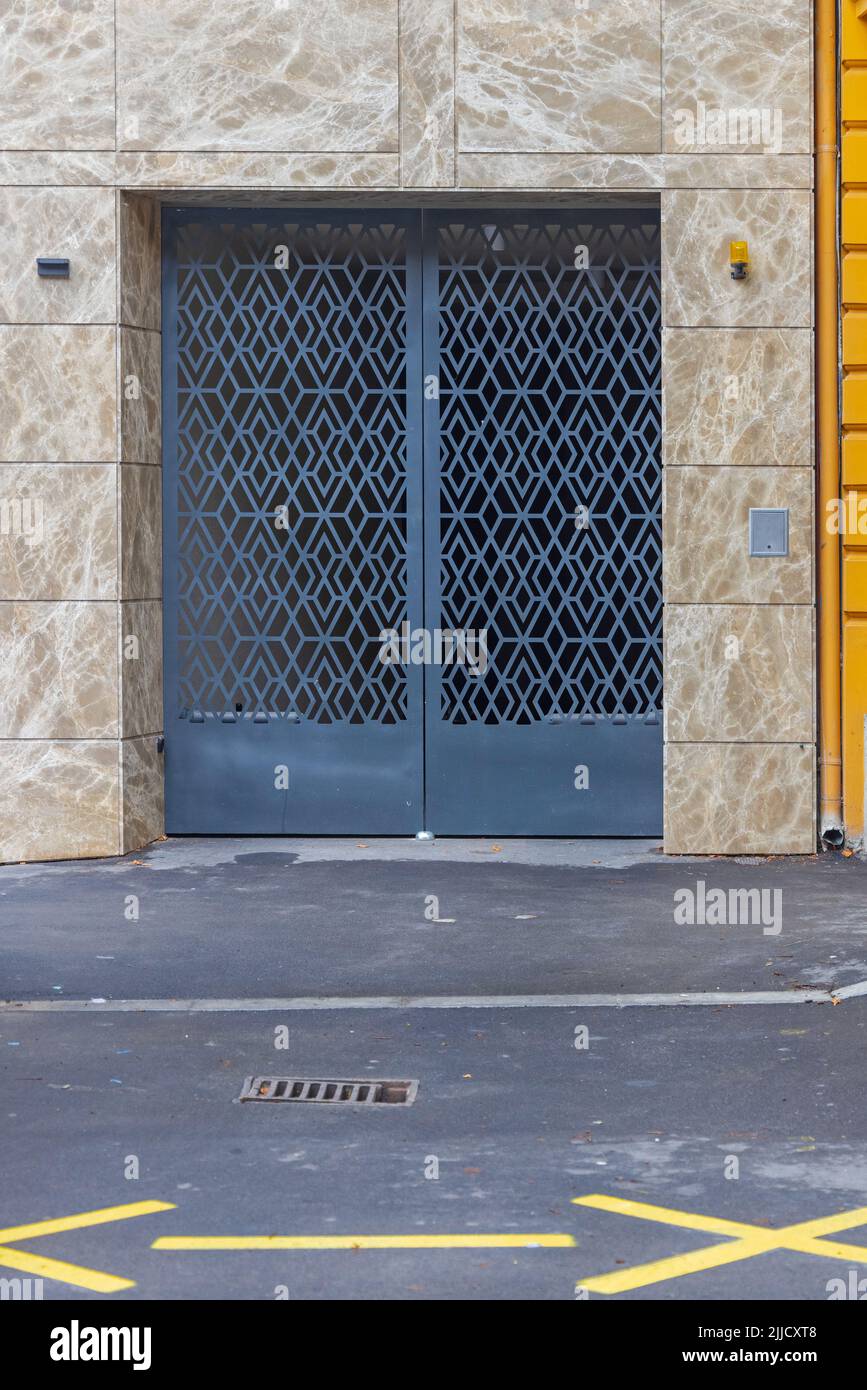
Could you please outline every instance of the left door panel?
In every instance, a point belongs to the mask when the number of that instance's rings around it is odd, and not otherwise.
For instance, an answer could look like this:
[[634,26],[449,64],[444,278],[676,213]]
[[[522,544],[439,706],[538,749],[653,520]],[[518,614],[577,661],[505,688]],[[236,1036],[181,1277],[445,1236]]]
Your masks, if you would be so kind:
[[423,693],[421,667],[384,660],[384,633],[422,624],[421,358],[421,261],[418,219],[406,213],[178,209],[164,215],[163,354],[164,400],[164,593],[167,829],[172,833],[412,833],[423,825]]

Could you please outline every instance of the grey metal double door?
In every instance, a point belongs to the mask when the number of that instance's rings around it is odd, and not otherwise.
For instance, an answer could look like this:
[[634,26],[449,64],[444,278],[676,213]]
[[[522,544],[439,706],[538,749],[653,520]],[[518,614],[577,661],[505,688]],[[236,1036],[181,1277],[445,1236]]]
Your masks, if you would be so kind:
[[656,834],[662,826],[661,705],[659,225],[654,211],[356,211],[169,209],[164,217],[164,503],[167,828],[173,833],[522,834]]

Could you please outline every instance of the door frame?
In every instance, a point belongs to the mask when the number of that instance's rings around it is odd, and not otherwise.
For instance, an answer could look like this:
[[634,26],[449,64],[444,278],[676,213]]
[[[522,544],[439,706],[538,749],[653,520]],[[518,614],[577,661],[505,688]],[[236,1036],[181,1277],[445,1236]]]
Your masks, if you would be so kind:
[[[374,202],[348,209],[337,194],[322,204],[288,203],[278,207],[177,205],[164,207],[164,229],[181,221],[250,222],[299,218],[349,222],[364,217],[399,217],[418,227],[418,275],[409,273],[409,238],[407,246],[407,360],[417,355],[417,389],[407,393],[408,454],[407,463],[408,510],[407,541],[409,551],[411,528],[419,525],[422,569],[421,624],[428,627],[438,583],[434,571],[439,557],[427,541],[428,524],[439,518],[439,412],[426,409],[422,386],[430,364],[430,345],[437,340],[439,310],[438,297],[421,287],[438,268],[429,253],[438,215],[523,218],[558,217],[596,213],[616,220],[618,215],[661,217],[658,200],[632,203],[625,196],[609,208],[597,200],[563,201],[548,209],[522,202],[505,206],[501,196],[491,205],[486,201],[457,206],[449,199],[392,209]],[[169,684],[177,677],[177,653],[172,651],[172,638],[177,631],[178,595],[165,581],[169,564],[177,564],[176,498],[170,485],[177,472],[165,467],[177,429],[177,404],[174,391],[164,389],[163,428],[164,450],[163,564],[164,568],[164,690],[167,736],[173,723]],[[412,699],[414,669],[422,688],[420,704],[421,770],[420,788],[412,819],[385,829],[358,820],[330,826],[323,834],[403,834],[429,826],[428,808],[430,731],[428,701],[438,697],[439,679],[425,666],[407,667],[408,699]],[[177,296],[169,250],[173,240],[163,236],[163,385],[177,368]],[[658,764],[658,825],[595,829],[596,834],[657,834],[661,828],[663,792],[662,779],[662,728],[659,720],[658,743],[650,753],[652,763]],[[431,827],[436,833],[463,834],[485,833],[551,835],[587,833],[558,827],[535,832],[505,825],[497,829],[442,824]],[[266,829],[226,833],[299,833],[284,816],[279,825]],[[612,729],[599,731],[612,754],[623,749],[623,730],[612,743]],[[205,833],[200,824],[168,825],[176,833]],[[194,799],[198,808],[218,789],[199,786]],[[414,470],[419,481],[421,505],[415,508],[410,503]],[[370,811],[362,793],[353,798],[354,811]],[[465,805],[473,787],[471,782],[459,792],[459,803]],[[413,469],[410,432],[419,455],[417,471]],[[553,729],[543,725],[538,733],[550,743]],[[273,747],[266,754],[263,767],[273,764]],[[455,749],[455,767],[461,772],[460,749]],[[220,732],[216,726],[209,731],[212,738]],[[332,736],[340,725],[327,726]],[[167,783],[171,759],[167,755]],[[223,773],[227,764],[217,759]]]

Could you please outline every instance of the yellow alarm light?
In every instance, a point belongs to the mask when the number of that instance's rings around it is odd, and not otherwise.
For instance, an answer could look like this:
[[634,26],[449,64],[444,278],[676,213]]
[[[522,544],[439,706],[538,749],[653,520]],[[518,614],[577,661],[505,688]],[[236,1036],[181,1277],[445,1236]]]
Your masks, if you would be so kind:
[[742,280],[747,278],[750,270],[749,250],[747,241],[731,241],[730,249],[731,277],[736,280]]

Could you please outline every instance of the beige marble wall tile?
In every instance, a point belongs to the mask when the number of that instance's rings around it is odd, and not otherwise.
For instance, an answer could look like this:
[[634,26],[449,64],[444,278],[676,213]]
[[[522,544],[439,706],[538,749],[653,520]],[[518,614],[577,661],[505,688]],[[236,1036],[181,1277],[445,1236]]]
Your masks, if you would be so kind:
[[125,739],[121,744],[122,794],[122,820],[121,824],[122,852],[127,853],[142,848],[164,834],[164,757],[158,752],[156,737]]
[[162,604],[158,599],[144,602],[125,602],[121,604],[121,648],[120,653],[122,736],[128,738],[161,732],[163,727]]
[[759,190],[765,188],[792,189],[810,189],[813,185],[813,160],[810,154],[669,154],[660,155],[664,176],[664,186],[668,188],[720,189],[727,188]]
[[125,463],[120,466],[121,482],[121,597],[128,600],[160,599],[162,595],[162,559],[161,518],[162,469]]
[[119,827],[119,744],[115,741],[80,741],[58,742],[27,739],[0,741],[0,860],[5,862],[71,859],[114,855],[120,852]]
[[808,329],[666,329],[663,334],[663,452],[665,465],[754,465],[810,466],[812,462],[812,332]]
[[667,605],[665,611],[665,735],[668,742],[809,742],[813,737],[813,608],[784,605]]
[[400,0],[400,115],[401,181],[407,187],[452,186],[455,178],[455,103],[454,0]]
[[82,599],[102,600],[117,597],[117,473],[115,465],[42,464],[0,464],[0,598],[27,600]]
[[457,84],[459,147],[462,151],[654,152],[660,149],[660,0],[612,0],[585,8],[555,0],[474,0],[458,9],[458,69]]
[[636,155],[517,153],[462,153],[458,161],[459,186],[467,188],[489,189],[506,188],[584,190],[657,190],[663,188],[810,188],[812,184],[812,159],[807,155]]
[[[663,321],[666,326],[775,327],[809,327],[812,321],[811,248],[811,194],[805,190],[727,190],[705,191],[669,190],[662,193]],[[747,281],[733,281],[730,274],[730,241],[748,240],[752,269]]]
[[[666,603],[732,604],[779,603],[810,604],[812,597],[812,564],[813,542],[812,513],[813,473],[807,468],[679,467],[664,469],[663,548],[664,593]],[[789,507],[789,556],[782,557],[749,556],[749,509],[753,507]]]
[[[0,189],[0,322],[61,323],[107,323],[114,322],[116,298],[114,193],[112,189],[19,187]],[[45,279],[38,277],[36,263],[37,256],[68,256],[71,262],[69,279]]]
[[123,187],[183,190],[233,189],[350,188],[400,187],[399,154],[356,154],[326,153],[287,154],[213,153],[143,153],[117,154],[117,179]]
[[151,331],[123,327],[120,331],[121,361],[121,458],[123,462],[160,465],[162,456],[161,429],[161,335]]
[[718,0],[666,0],[663,13],[663,111],[664,149],[674,151],[706,148],[711,154],[748,149],[807,153],[812,149],[811,107],[812,85],[811,58],[812,15],[809,0]]
[[0,459],[5,461],[72,462],[114,462],[117,448],[115,330],[113,326],[0,325]]
[[461,152],[458,161],[458,180],[461,187],[495,190],[499,188],[544,188],[574,190],[658,190],[663,186],[664,174],[661,156],[650,154],[466,153]]
[[66,602],[0,602],[0,739],[21,738],[97,739],[115,737],[118,731],[117,607],[115,603]]
[[806,744],[674,744],[666,746],[665,851],[674,854],[812,854],[816,847],[815,814],[816,787],[813,746]]
[[299,0],[282,7],[269,0],[237,0],[234,5],[216,5],[210,0],[148,0],[117,0],[118,148],[127,150],[388,151],[398,148],[398,91],[397,8],[393,0]]
[[5,0],[0,11],[0,90],[2,94],[2,146],[8,150],[109,150],[114,148],[114,0]]
[[161,207],[155,198],[122,193],[118,197],[118,215],[120,234],[120,322],[126,326],[159,331],[161,327]]
[[0,185],[49,186],[112,186],[115,182],[115,153],[113,149],[93,152],[15,151],[0,151]]

